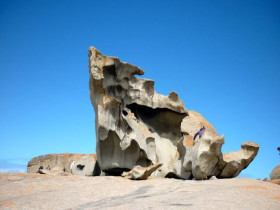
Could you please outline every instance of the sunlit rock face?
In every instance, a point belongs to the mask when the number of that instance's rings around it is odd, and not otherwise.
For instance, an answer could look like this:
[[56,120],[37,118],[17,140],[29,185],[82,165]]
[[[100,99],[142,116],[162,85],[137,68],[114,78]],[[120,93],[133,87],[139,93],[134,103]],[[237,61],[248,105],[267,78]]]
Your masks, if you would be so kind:
[[[225,161],[221,149],[224,142],[224,136],[219,136],[215,129],[203,116],[196,112],[192,111],[187,111],[183,103],[175,92],[171,92],[168,96],[160,95],[155,91],[153,80],[139,78],[135,75],[143,75],[144,71],[138,67],[121,61],[116,57],[103,56],[97,49],[91,47],[89,50],[90,96],[95,112],[96,122],[97,160],[102,171],[110,175],[120,175],[125,171],[129,171],[135,166],[146,167],[157,164],[163,164],[160,168],[153,173],[154,176],[165,177],[172,177],[186,179],[196,178],[197,179],[205,179],[214,175],[218,177],[233,177],[238,175],[243,168],[246,168],[258,152],[258,145],[256,145],[256,149],[249,153],[249,158],[242,152],[237,153],[231,157],[234,160]],[[194,139],[195,133],[205,126],[205,130],[202,136],[198,136]],[[224,170],[225,167],[234,169],[234,172],[229,172]],[[235,160],[234,166],[231,166]]]

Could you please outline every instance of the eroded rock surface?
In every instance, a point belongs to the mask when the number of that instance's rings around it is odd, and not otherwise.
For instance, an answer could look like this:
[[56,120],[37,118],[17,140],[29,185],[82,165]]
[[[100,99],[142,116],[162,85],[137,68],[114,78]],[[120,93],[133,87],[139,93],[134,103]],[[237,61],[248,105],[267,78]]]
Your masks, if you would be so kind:
[[[221,148],[224,143],[224,136],[219,136],[217,131],[203,116],[196,112],[192,111],[187,111],[183,103],[175,92],[171,92],[168,96],[161,95],[156,92],[154,88],[154,81],[137,77],[144,74],[144,71],[138,67],[121,61],[116,57],[103,56],[96,48],[89,48],[90,96],[95,111],[96,121],[97,158],[100,166],[103,171],[110,175],[121,175],[124,171],[128,171],[138,165],[143,168],[148,167],[161,162],[162,166],[152,174],[159,177],[173,177],[185,179],[206,179],[212,176],[221,177],[234,177],[238,175],[242,169],[246,168],[256,155],[259,147],[256,143],[246,143],[242,145],[241,151],[223,155],[221,152]],[[198,136],[194,139],[195,134],[203,127],[206,128],[202,135]]]
[[248,167],[248,166],[255,157],[257,154],[259,149],[259,145],[253,142],[245,142],[241,145],[241,149],[240,151],[232,152],[227,153],[223,155],[223,159],[225,163],[225,167],[223,169],[221,174],[219,175],[223,178],[232,177],[236,177],[242,170]]

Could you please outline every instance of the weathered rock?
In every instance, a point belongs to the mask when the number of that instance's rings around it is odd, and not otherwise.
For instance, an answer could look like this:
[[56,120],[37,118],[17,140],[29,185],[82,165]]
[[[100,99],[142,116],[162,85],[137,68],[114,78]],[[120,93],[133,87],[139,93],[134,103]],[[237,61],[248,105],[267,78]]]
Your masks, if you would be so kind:
[[241,150],[239,151],[227,153],[223,155],[223,159],[226,163],[220,175],[220,177],[225,178],[231,177],[235,177],[244,169],[248,167],[248,166],[255,157],[257,154],[259,149],[259,145],[253,142],[244,142],[241,146]]
[[[275,184],[276,184],[280,185],[280,179],[277,179],[269,180],[267,177],[263,179],[263,181],[268,182]],[[259,178],[258,180],[260,180]]]
[[220,171],[224,167],[222,154],[221,152],[221,148],[224,143],[224,136],[218,137],[220,136],[213,135],[212,129],[206,129],[201,139],[192,147],[186,149],[190,152],[185,154],[185,161],[183,165],[185,169],[189,170],[188,164],[192,166],[191,167],[192,175],[197,179],[206,179],[212,176],[218,176]]
[[104,56],[97,50],[91,47],[89,50],[90,86],[90,94],[92,103],[96,113],[97,155],[99,164],[103,172],[114,175],[121,175],[123,171],[131,170],[134,166],[139,165],[142,167],[146,167],[157,162],[164,163],[158,176],[165,176],[168,172],[173,171],[173,165],[178,155],[177,148],[177,143],[181,137],[180,125],[183,118],[188,115],[183,103],[174,91],[167,96],[157,94],[154,89],[154,81],[135,77],[135,75],[140,75],[144,74],[143,70],[130,64],[122,62],[117,57],[108,57]]
[[55,168],[50,170],[46,169],[39,169],[38,172],[40,174],[44,174],[58,176],[65,176],[72,175],[72,174],[68,172],[63,171],[59,170],[61,169]]
[[[244,144],[241,151],[223,156],[221,152],[221,148],[224,142],[224,136],[219,136],[218,133],[212,125],[198,113],[194,111],[187,111],[183,103],[175,92],[171,92],[168,96],[157,94],[154,88],[154,81],[147,79],[138,78],[134,75],[143,75],[144,71],[138,67],[121,61],[116,57],[103,56],[97,49],[90,47],[89,52],[90,94],[91,101],[95,110],[96,124],[97,158],[102,171],[110,175],[120,175],[125,171],[129,171],[138,165],[143,168],[158,163],[162,163],[161,168],[154,172],[154,176],[165,177],[174,177],[184,179],[207,179],[212,176],[223,177],[235,177],[253,160],[258,150],[258,145]],[[194,139],[195,134],[203,127],[205,127],[204,133]]]
[[277,165],[272,171],[270,174],[270,179],[272,180],[276,179],[280,179],[280,165]]
[[207,129],[212,129],[210,130],[214,133],[211,135],[216,136],[218,136],[218,132],[215,129],[200,113],[193,111],[188,111],[188,116],[186,116],[183,120],[181,124],[181,131],[186,134],[192,137],[194,137],[195,133],[202,127],[204,127]]
[[156,164],[148,167],[135,166],[133,169],[128,172],[123,172],[122,176],[133,180],[144,180],[148,179],[148,177],[160,167],[163,165],[161,164]]
[[274,184],[276,184],[280,185],[280,179],[274,179],[272,180],[267,181]]
[[87,176],[100,175],[100,170],[98,165],[97,160],[95,155],[83,155],[79,160],[73,161],[70,167],[71,172],[75,175]]
[[[94,154],[79,154],[64,153],[60,154],[51,154],[43,155],[36,157],[32,159],[28,162],[27,171],[29,173],[37,173],[37,172],[41,173],[57,175],[63,175],[65,174],[59,172],[61,172],[72,173],[76,175],[99,175],[100,171],[98,164],[96,160],[96,155]],[[42,165],[43,169],[38,170]],[[70,167],[72,163],[72,170],[70,170]]]

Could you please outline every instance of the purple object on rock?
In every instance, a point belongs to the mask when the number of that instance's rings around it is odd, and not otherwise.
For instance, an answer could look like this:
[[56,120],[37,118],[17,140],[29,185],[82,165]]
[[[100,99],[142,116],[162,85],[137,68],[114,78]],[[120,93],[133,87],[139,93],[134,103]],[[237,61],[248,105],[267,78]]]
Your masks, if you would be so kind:
[[198,134],[200,139],[203,133],[204,133],[205,129],[203,126],[195,135],[193,139],[194,141],[197,136]]

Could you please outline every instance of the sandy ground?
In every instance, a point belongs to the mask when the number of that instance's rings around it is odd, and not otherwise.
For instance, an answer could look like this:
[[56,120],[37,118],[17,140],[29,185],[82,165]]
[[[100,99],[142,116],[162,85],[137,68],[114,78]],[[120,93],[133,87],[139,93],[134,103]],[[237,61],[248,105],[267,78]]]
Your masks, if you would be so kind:
[[67,176],[57,176],[33,174],[24,174],[0,173],[0,209],[227,209],[262,209],[280,209],[280,185],[270,183],[252,179],[242,178],[227,179],[200,181],[153,178],[145,181],[134,181],[118,177],[89,177]]

